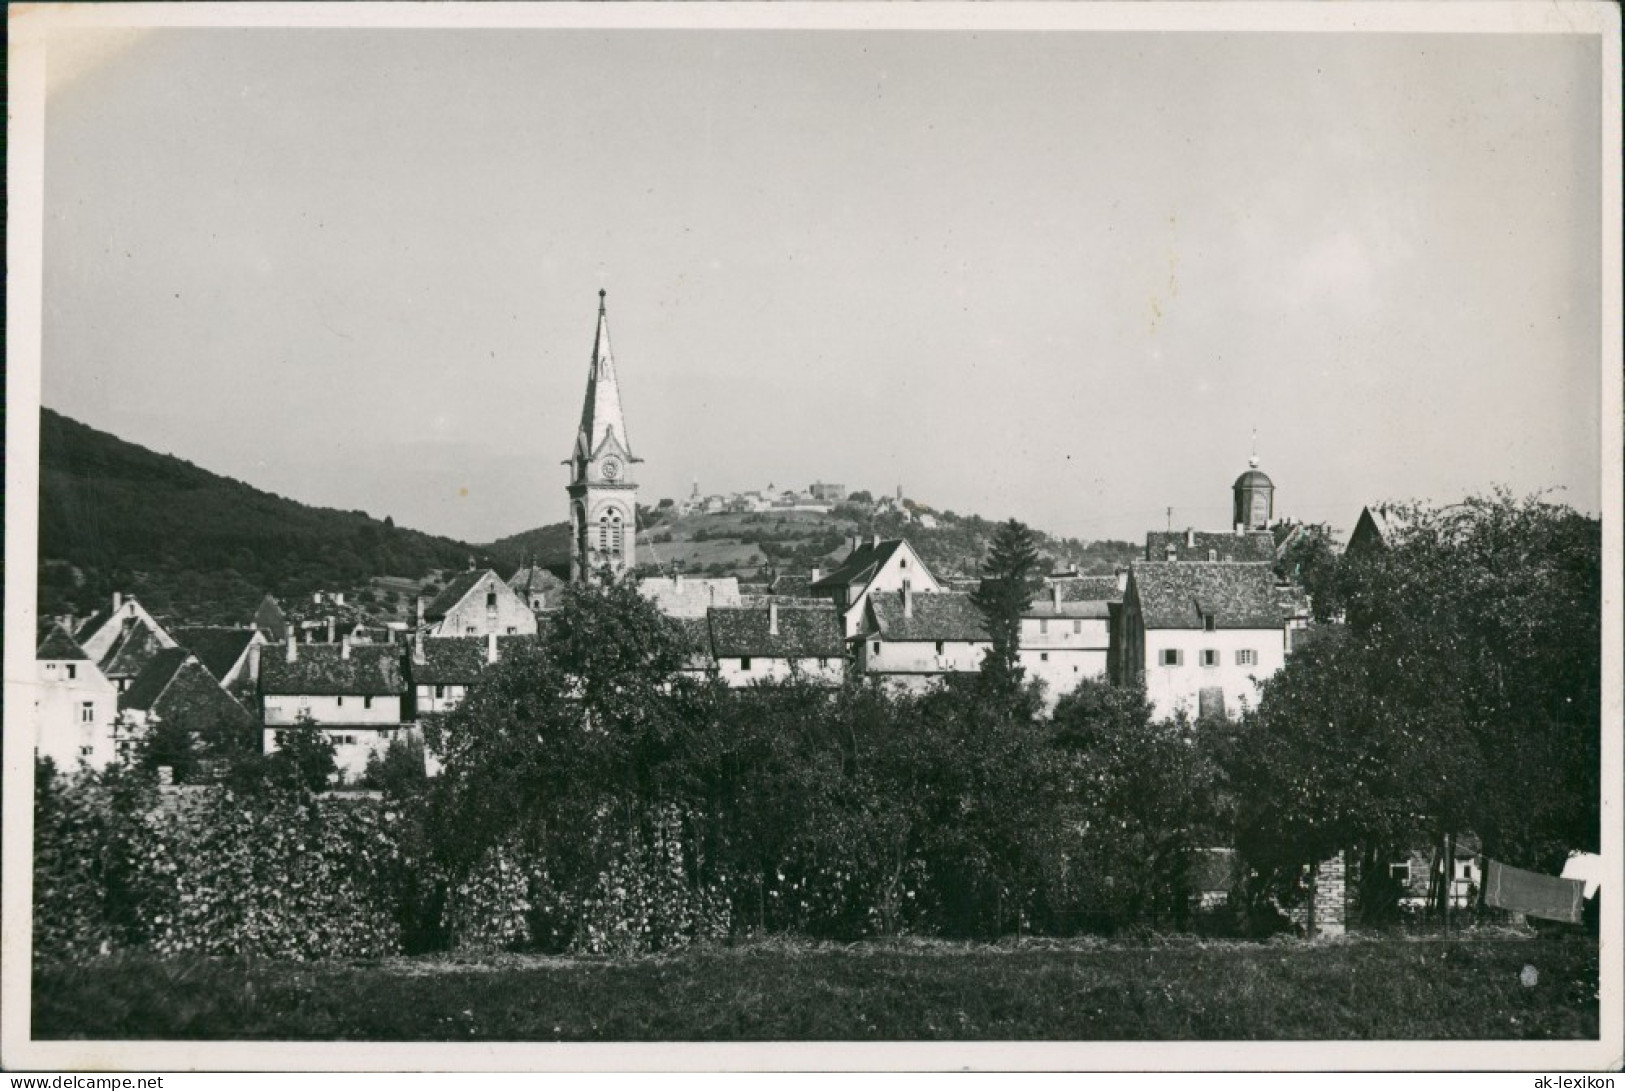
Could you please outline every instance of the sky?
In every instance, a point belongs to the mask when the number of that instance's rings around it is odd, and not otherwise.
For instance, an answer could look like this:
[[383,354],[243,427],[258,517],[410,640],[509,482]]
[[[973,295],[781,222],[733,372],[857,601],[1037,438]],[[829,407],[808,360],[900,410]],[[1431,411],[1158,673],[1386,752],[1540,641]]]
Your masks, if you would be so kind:
[[649,30],[169,29],[65,34],[51,43],[46,128],[42,401],[85,423],[285,496],[480,543],[565,518],[565,468],[585,389],[600,287],[604,289],[641,500],[828,481],[1083,538],[1139,539],[1149,529],[1229,526],[1231,481],[1247,467],[1253,433],[1281,515],[1351,529],[1362,505],[1386,499],[1452,500],[1500,486],[1599,511],[1600,94],[1596,38],[1557,35]]

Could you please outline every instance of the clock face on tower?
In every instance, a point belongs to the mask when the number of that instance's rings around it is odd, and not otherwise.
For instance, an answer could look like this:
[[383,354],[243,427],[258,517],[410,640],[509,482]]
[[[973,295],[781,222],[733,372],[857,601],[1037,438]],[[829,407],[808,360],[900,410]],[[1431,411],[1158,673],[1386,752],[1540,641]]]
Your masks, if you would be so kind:
[[602,473],[605,479],[612,482],[618,480],[622,471],[620,460],[612,456],[603,460],[601,467]]

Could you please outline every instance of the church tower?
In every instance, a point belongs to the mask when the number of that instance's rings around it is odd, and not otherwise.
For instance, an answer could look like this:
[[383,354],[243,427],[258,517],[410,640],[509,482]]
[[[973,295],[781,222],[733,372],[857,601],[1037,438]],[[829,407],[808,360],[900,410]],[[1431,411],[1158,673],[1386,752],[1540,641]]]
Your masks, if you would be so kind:
[[1270,478],[1258,469],[1259,459],[1256,453],[1256,435],[1253,452],[1249,459],[1249,470],[1238,477],[1233,485],[1233,525],[1239,530],[1258,530],[1269,529],[1273,522],[1273,495],[1275,488]]
[[597,579],[606,569],[617,579],[635,566],[636,504],[637,487],[630,468],[641,460],[633,456],[627,438],[607,324],[605,292],[601,289],[597,329],[580,423],[572,455],[564,464],[570,467],[569,500],[571,536],[571,581],[586,582]]

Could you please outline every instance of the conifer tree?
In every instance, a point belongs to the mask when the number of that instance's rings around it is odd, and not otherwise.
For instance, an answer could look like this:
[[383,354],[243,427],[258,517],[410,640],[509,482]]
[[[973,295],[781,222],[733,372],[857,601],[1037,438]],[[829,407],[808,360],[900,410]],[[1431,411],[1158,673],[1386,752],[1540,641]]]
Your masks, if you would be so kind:
[[1021,687],[1023,673],[1019,660],[1020,617],[1042,586],[1036,540],[1028,526],[1012,519],[999,525],[993,536],[980,585],[971,598],[982,614],[992,645],[982,667],[984,677],[1001,692],[1013,694]]

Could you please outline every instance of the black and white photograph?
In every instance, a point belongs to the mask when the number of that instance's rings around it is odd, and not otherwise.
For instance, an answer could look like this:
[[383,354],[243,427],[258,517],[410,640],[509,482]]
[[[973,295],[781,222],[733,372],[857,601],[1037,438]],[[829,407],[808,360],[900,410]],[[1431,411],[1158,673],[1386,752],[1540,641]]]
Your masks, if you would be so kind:
[[7,316],[3,1065],[10,1071],[1243,1069],[1618,1072],[1622,1044],[1620,21],[1615,4],[70,4],[11,8]]

